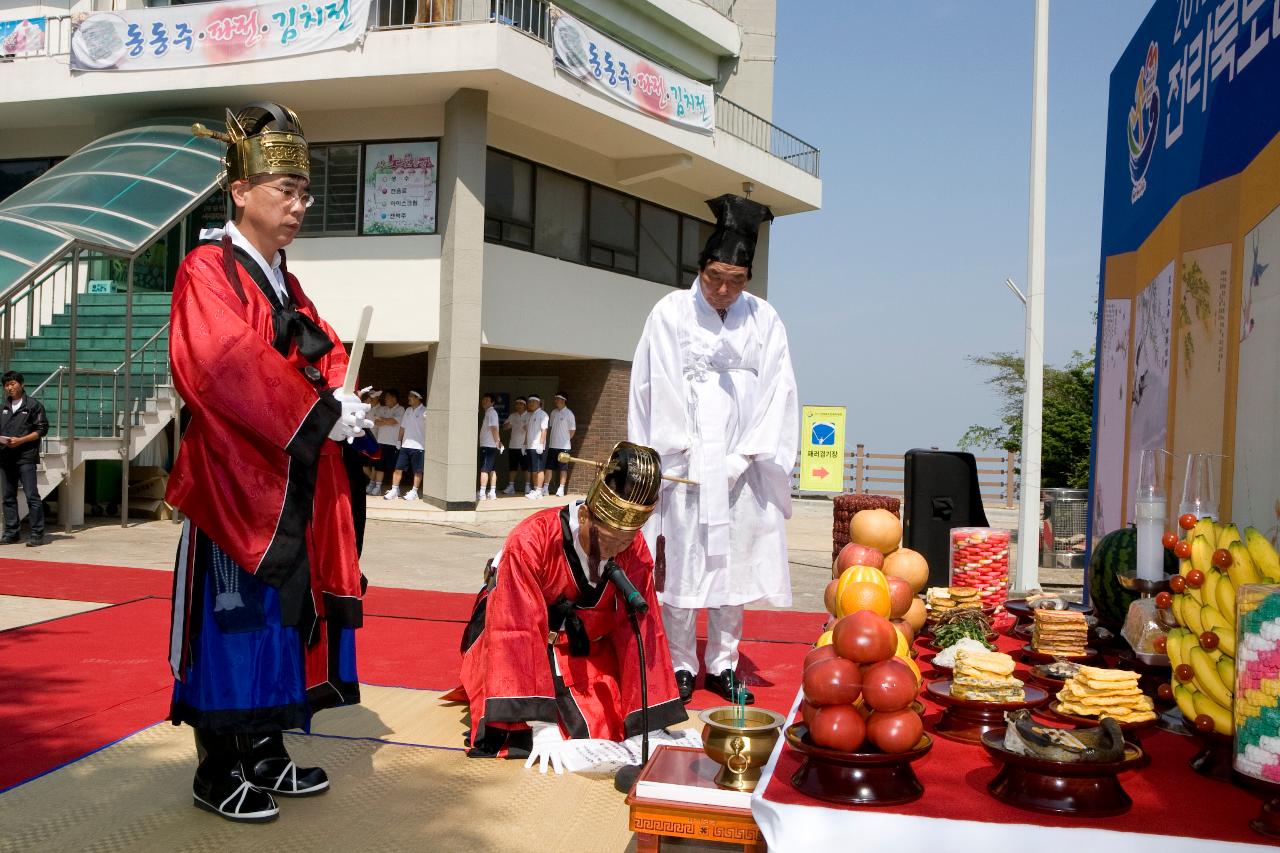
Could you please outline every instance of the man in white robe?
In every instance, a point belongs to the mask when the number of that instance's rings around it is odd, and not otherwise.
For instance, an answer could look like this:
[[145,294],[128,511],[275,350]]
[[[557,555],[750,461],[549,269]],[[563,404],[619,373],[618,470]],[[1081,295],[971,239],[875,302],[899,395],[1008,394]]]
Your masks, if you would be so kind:
[[667,295],[655,306],[646,323],[632,366],[628,419],[628,439],[659,451],[664,471],[696,480],[697,486],[667,483],[657,509],[643,530],[658,561],[655,578],[681,699],[690,701],[699,669],[695,631],[697,610],[708,609],[708,641],[704,657],[707,688],[732,701],[754,701],[736,675],[744,605],[757,601],[784,608],[792,603],[784,521],[791,516],[791,474],[798,447],[799,416],[796,386],[785,329],[775,310],[764,300],[746,292],[759,224],[773,218],[767,207],[729,194],[708,202],[718,223],[699,260],[700,273],[689,289]]

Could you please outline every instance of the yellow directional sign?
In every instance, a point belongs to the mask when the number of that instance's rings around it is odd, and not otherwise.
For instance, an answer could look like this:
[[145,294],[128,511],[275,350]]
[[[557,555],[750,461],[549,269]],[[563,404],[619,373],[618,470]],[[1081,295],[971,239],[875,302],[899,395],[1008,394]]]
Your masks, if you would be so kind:
[[800,472],[799,491],[809,491],[841,493],[844,489],[845,421],[846,411],[844,406],[813,406],[807,405],[803,407],[800,459]]

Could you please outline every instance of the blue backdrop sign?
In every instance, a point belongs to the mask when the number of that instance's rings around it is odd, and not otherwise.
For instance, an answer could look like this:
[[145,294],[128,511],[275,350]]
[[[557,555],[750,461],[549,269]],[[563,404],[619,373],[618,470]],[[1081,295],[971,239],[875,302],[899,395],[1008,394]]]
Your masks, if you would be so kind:
[[1157,0],[1113,71],[1110,86],[1103,227],[1103,257],[1136,250],[1183,195],[1241,171],[1280,130],[1280,114],[1276,93],[1280,91],[1280,0]]

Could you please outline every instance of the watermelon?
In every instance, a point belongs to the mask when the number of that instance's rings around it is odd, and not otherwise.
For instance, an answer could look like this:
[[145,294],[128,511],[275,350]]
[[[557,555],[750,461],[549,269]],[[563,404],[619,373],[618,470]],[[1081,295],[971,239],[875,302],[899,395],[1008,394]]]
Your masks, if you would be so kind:
[[[1136,567],[1136,549],[1137,531],[1134,525],[1108,533],[1095,546],[1091,556],[1088,575],[1090,601],[1100,622],[1114,626],[1122,625],[1132,602],[1138,598],[1137,594],[1125,590],[1116,579],[1117,574],[1134,572]],[[1165,574],[1177,574],[1177,559],[1172,552],[1165,550]]]

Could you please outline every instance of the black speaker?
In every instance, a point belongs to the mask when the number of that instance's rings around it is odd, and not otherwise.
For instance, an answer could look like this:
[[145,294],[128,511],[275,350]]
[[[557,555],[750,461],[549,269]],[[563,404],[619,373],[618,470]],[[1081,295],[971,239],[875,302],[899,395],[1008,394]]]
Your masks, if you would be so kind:
[[949,533],[955,527],[988,526],[979,486],[976,461],[972,454],[963,452],[914,449],[906,452],[904,471],[905,476],[903,521],[905,546],[921,553],[929,564],[929,586],[949,586]]

